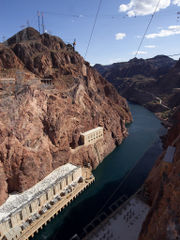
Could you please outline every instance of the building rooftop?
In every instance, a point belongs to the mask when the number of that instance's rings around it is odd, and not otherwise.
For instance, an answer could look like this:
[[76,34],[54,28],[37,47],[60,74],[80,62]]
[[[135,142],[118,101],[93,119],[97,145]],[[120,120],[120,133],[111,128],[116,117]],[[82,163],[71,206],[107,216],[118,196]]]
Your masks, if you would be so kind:
[[104,128],[102,127],[96,127],[98,128],[94,128],[83,133],[80,134],[84,136],[99,130],[102,130]]
[[23,206],[35,199],[39,196],[46,190],[56,183],[57,181],[61,179],[67,175],[71,172],[78,168],[78,167],[72,164],[68,163],[62,166],[61,166],[55,170],[38,183],[29,189],[23,192],[24,193],[11,194],[7,200],[4,204],[0,206],[0,223],[4,221],[11,215],[14,213],[18,212]]
[[172,163],[174,156],[174,155],[176,148],[172,146],[168,146],[167,151],[166,149],[166,153],[163,160],[166,162]]
[[91,234],[89,235],[90,236],[84,239],[89,240],[109,240],[109,239],[113,240],[117,240],[121,239],[126,240],[137,240],[140,232],[141,231],[141,227],[147,215],[150,208],[150,207],[138,198],[136,197],[131,198],[133,199],[128,200],[127,204],[122,208],[121,206],[118,211],[117,211],[105,222]]

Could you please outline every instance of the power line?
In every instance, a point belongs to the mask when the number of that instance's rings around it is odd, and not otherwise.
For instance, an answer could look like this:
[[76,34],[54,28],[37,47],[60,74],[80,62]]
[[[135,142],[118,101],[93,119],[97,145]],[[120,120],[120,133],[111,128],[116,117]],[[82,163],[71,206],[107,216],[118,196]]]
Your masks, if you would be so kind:
[[[50,12],[45,11],[44,13],[50,15],[62,17],[66,17],[81,18],[93,18],[96,16],[92,14],[90,15],[85,14],[81,13],[72,13],[72,14],[57,12]],[[101,14],[103,15],[99,15],[99,17],[104,18],[108,18],[112,19],[119,18],[125,18],[126,16],[123,17],[118,14]]]
[[76,18],[89,17],[88,15],[76,14],[68,14],[64,13],[50,12],[45,11],[44,13],[47,14],[52,15],[56,16],[54,15],[65,17],[72,17]]
[[102,0],[100,0],[99,3],[97,11],[94,22],[92,30],[90,36],[87,47],[84,58],[86,58],[87,54],[91,41],[93,35],[97,20],[101,6],[102,2]]
[[42,22],[42,32],[44,35],[45,31],[44,18],[44,14],[45,13],[41,12]]
[[161,0],[159,0],[153,13],[147,26],[142,38],[138,47],[137,52],[136,52],[134,57],[136,57],[138,54],[143,42],[146,35],[152,22],[152,21],[157,10]]

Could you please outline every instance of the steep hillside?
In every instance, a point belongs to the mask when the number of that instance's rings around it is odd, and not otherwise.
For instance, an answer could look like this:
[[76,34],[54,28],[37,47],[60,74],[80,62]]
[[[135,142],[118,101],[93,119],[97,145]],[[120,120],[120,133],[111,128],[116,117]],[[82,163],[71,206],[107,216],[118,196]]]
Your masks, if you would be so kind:
[[[179,239],[180,233],[180,109],[177,109],[173,117],[173,127],[169,130],[167,135],[164,141],[165,150],[157,161],[145,183],[147,192],[149,193],[149,202],[151,206],[151,209],[143,225],[139,239],[140,240],[172,240]],[[176,148],[172,164],[163,161],[168,146],[173,146]]]
[[[73,49],[71,45],[66,45],[60,38],[45,34],[41,35],[35,30],[31,28],[27,28],[9,39],[6,45],[0,44],[0,204],[4,202],[9,193],[16,191],[21,192],[35,184],[60,165],[69,162],[80,165],[87,165],[89,162],[94,169],[104,158],[128,135],[125,124],[132,120],[126,100],[119,95],[113,86],[109,83],[98,73]],[[89,145],[85,147],[81,145],[80,138],[80,133],[98,126],[104,127],[104,140],[100,140],[95,144]],[[15,81],[2,80],[2,76],[6,78],[15,76],[18,69],[21,71]],[[46,78],[52,79],[53,85],[44,85],[39,79]]]
[[174,88],[180,88],[180,64],[172,59],[166,56],[157,56],[148,60],[140,59],[133,59],[128,62],[122,63],[116,63],[108,66],[104,66],[95,65],[94,67],[110,82],[118,89],[119,93],[130,101],[135,102],[144,106],[150,110],[156,113],[159,118],[167,120],[168,116],[172,114],[172,109],[180,104],[180,91]]

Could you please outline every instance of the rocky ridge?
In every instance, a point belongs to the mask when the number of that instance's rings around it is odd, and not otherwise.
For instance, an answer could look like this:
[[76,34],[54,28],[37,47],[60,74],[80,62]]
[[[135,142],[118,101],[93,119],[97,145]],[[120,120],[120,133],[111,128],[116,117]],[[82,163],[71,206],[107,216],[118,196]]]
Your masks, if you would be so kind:
[[180,91],[176,90],[180,87],[180,79],[179,75],[180,71],[180,61],[176,62],[176,61],[166,56],[161,55],[150,59],[133,59],[128,62],[121,63],[117,63],[110,65],[105,66],[99,65],[94,66],[103,76],[117,88],[120,94],[129,100],[144,106],[153,112],[159,117],[163,120],[167,120],[173,113],[175,109],[180,103]]
[[[14,83],[0,81],[0,205],[4,202],[10,192],[22,192],[35,184],[42,179],[52,171],[61,165],[68,162],[79,165],[86,165],[89,163],[94,168],[128,135],[125,124],[133,120],[132,119],[126,100],[119,95],[113,86],[109,83],[97,72],[73,49],[71,45],[66,45],[60,38],[46,34],[41,35],[35,30],[31,28],[27,28],[7,40],[6,44],[0,44],[0,72],[1,76],[14,78],[17,68],[21,73]],[[85,147],[81,145],[80,138],[80,133],[88,130],[101,125],[104,129],[104,140],[100,140],[96,143]],[[52,79],[53,85],[45,85],[39,81],[43,78],[48,78]]]

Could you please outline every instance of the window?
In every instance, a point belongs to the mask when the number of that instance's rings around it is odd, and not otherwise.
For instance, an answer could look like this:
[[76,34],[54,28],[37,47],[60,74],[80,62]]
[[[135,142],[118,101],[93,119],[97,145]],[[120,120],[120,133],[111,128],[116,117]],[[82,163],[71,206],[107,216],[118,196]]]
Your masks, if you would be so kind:
[[19,215],[21,220],[23,220],[23,216],[21,211]]
[[53,193],[55,196],[56,192],[55,187],[53,187]]
[[9,223],[9,227],[12,228],[12,222],[10,218],[8,222]]
[[74,176],[72,172],[72,181],[74,181]]
[[30,203],[29,208],[31,214],[32,212],[32,207]]
[[46,191],[46,200],[48,200],[48,193]]
[[7,239],[4,235],[2,239],[3,240],[7,240]]
[[66,185],[68,185],[68,177],[66,177]]
[[41,202],[39,197],[38,202],[38,206],[41,206]]
[[60,181],[60,191],[62,189],[62,185]]

